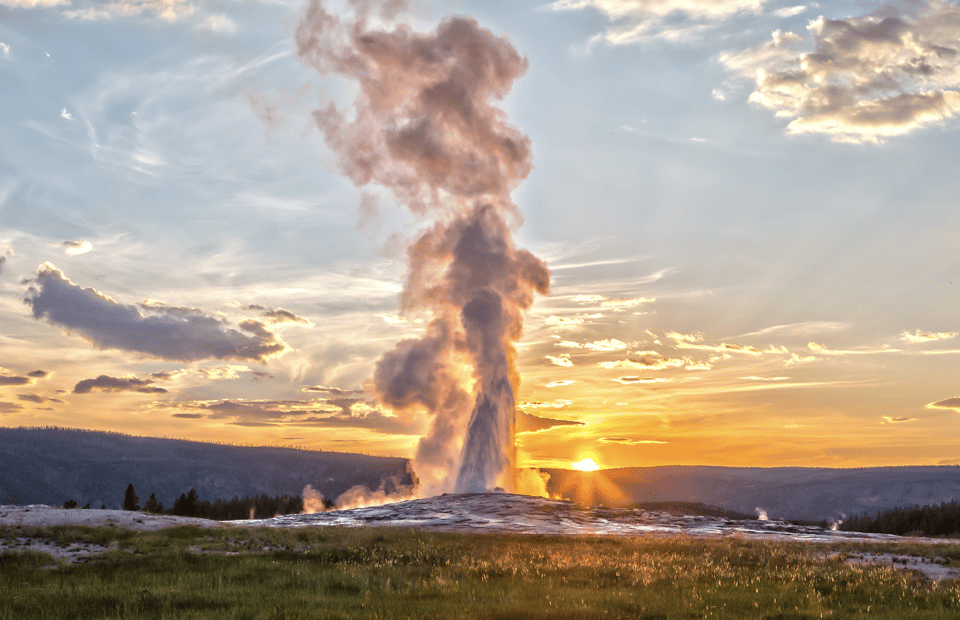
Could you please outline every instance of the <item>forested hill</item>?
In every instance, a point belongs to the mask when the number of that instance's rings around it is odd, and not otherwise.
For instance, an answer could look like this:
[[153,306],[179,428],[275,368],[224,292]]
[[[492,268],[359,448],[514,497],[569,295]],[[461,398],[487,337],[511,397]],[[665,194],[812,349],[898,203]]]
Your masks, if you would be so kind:
[[333,500],[352,485],[361,484],[375,490],[384,479],[399,476],[408,479],[405,459],[368,456],[356,454],[300,450],[285,448],[232,446],[180,440],[130,436],[114,433],[54,428],[27,429],[17,428],[0,428],[0,504],[37,504],[60,505],[70,499],[96,507],[120,508],[127,485],[132,483],[143,501],[153,492],[168,508],[184,492],[195,488],[201,498],[210,500],[259,495],[300,495],[307,484]]
[[701,502],[729,510],[755,514],[760,507],[772,518],[819,520],[833,520],[866,513],[870,514],[900,506],[927,505],[960,500],[960,466],[920,466],[849,468],[845,469],[788,467],[772,468],[749,468],[698,466],[664,466],[655,467],[606,469],[596,472],[579,472],[567,470],[544,470],[551,474],[549,489],[563,497],[582,501],[589,495],[595,502],[610,505],[623,505],[637,502],[672,501]]

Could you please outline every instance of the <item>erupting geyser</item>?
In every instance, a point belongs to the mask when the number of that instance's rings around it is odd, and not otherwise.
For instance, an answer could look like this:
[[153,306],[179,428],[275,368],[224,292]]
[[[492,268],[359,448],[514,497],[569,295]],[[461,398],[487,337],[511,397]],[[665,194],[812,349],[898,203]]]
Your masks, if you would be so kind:
[[497,104],[528,65],[510,43],[466,17],[447,18],[431,33],[418,33],[396,21],[406,2],[349,0],[350,16],[336,15],[320,0],[312,0],[295,34],[300,58],[322,74],[338,74],[356,82],[357,98],[344,109],[332,102],[313,114],[343,172],[359,186],[377,184],[429,224],[409,248],[409,270],[402,300],[404,310],[427,312],[430,320],[421,338],[401,341],[380,359],[368,389],[386,406],[397,412],[422,408],[431,415],[430,431],[420,441],[412,464],[421,484],[420,494],[493,491],[496,487],[519,492],[514,455],[515,393],[519,383],[513,344],[522,333],[522,312],[550,286],[547,266],[529,252],[514,247],[512,231],[522,219],[509,194],[531,170],[529,138],[509,123]]

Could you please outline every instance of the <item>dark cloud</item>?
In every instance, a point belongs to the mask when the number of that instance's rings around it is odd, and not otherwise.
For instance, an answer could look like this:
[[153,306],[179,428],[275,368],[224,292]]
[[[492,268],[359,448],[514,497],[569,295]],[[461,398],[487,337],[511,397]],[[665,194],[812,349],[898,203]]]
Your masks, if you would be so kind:
[[73,393],[80,394],[89,393],[95,391],[115,392],[128,391],[143,393],[168,393],[165,388],[150,385],[154,383],[152,379],[141,379],[134,377],[113,377],[105,375],[101,375],[94,379],[86,379],[77,383],[73,390]]
[[651,377],[629,376],[625,376],[614,379],[614,381],[624,384],[632,384],[655,383],[665,382],[669,380],[667,379]]
[[[174,417],[190,419],[201,419],[222,420],[229,424],[249,427],[272,426],[286,426],[365,429],[384,434],[416,435],[421,430],[416,422],[408,419],[386,415],[378,410],[354,411],[352,407],[364,401],[357,399],[333,399],[314,401],[249,401],[227,400],[211,403],[206,402],[180,403],[176,406],[189,410],[189,413],[174,413]],[[326,405],[332,409],[326,410],[322,408]]]
[[282,308],[278,308],[263,314],[273,323],[280,323],[289,322],[305,324],[309,324],[310,321],[291,312]]
[[55,400],[58,402],[63,402],[56,399],[50,399],[38,394],[29,393],[27,394],[18,394],[17,396],[19,400],[31,402],[39,404],[45,402],[49,400]]
[[3,270],[3,266],[6,260],[6,256],[4,255],[0,255],[0,274],[2,274]]
[[68,280],[61,271],[47,263],[39,271],[28,290],[25,302],[31,306],[36,319],[45,318],[50,324],[62,327],[87,339],[100,349],[116,349],[146,354],[170,360],[193,361],[213,358],[264,362],[266,358],[286,350],[286,345],[256,321],[245,321],[240,324],[240,329],[254,335],[249,336],[227,326],[223,320],[195,313],[190,309],[178,308],[152,302],[142,307],[159,313],[145,317],[135,306],[121,304],[91,288],[82,288]]
[[23,406],[17,403],[5,402],[0,402],[0,414],[17,412],[23,409]]
[[37,378],[45,378],[49,377],[52,373],[48,371],[42,370],[36,370],[27,374],[28,377]]
[[346,396],[364,394],[363,390],[345,390],[340,388],[315,385],[317,386],[309,386],[302,388],[302,391],[307,392],[314,392],[334,396]]
[[260,312],[263,317],[267,318],[270,323],[274,324],[291,322],[311,325],[310,321],[288,310],[281,308],[272,309],[258,304],[249,304],[241,307],[245,309]]
[[19,386],[28,384],[32,382],[30,377],[10,375],[0,375],[0,386]]
[[158,371],[150,374],[150,378],[161,381],[169,381],[174,379],[183,373],[181,371]]
[[546,418],[529,414],[519,410],[517,410],[515,420],[517,433],[536,432],[560,426],[586,426],[584,422]]
[[927,407],[930,408],[957,409],[960,409],[960,397],[952,397],[943,400],[928,404]]

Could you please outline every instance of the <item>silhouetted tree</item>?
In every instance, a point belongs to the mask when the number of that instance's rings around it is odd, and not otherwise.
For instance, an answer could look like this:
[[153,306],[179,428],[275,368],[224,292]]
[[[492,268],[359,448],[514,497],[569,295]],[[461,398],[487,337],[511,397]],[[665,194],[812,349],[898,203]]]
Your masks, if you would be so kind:
[[182,494],[175,502],[171,513],[178,516],[187,516],[191,517],[196,516],[197,510],[198,495],[195,489],[191,489],[187,495]]
[[74,500],[71,499],[66,501],[63,505],[64,510],[65,509],[73,509],[78,508],[78,503]]
[[151,513],[158,514],[163,512],[164,508],[162,503],[158,501],[154,493],[152,493],[150,497],[147,501],[144,506],[144,511]]
[[140,505],[138,504],[139,498],[136,494],[132,483],[128,485],[126,490],[123,505],[123,509],[129,511],[135,511],[140,510]]

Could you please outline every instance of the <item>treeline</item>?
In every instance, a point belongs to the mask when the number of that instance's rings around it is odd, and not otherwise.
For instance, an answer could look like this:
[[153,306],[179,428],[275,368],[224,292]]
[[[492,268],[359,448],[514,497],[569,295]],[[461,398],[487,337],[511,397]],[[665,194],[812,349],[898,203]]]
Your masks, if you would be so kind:
[[845,531],[934,537],[941,536],[960,536],[960,504],[954,501],[937,505],[922,506],[917,505],[912,508],[904,508],[900,507],[878,513],[873,517],[866,515],[852,517],[840,524],[839,529]]
[[[189,493],[183,493],[175,501],[172,507],[167,510],[153,493],[142,507],[143,512],[219,520],[267,519],[279,515],[298,514],[304,511],[304,502],[300,496],[281,496],[271,497],[265,494],[258,496],[240,498],[236,496],[231,500],[218,499],[212,502],[200,499],[195,489],[190,489]],[[125,491],[123,509],[130,511],[140,511],[139,497],[131,483]],[[78,502],[69,499],[62,507],[67,508],[78,508]],[[334,507],[334,502],[324,498],[324,508],[329,509]],[[82,508],[90,508],[89,503]]]

